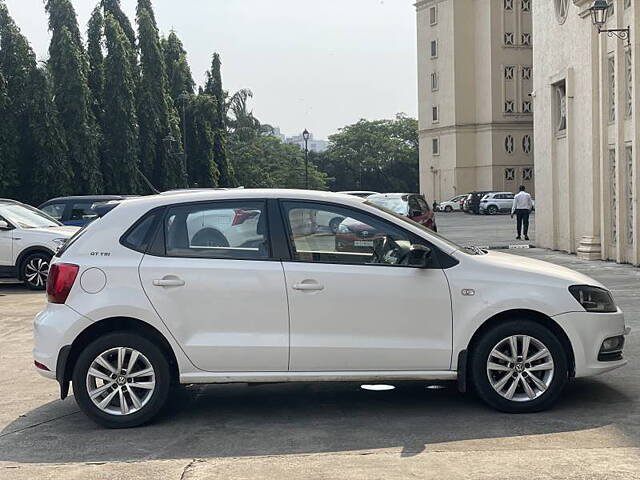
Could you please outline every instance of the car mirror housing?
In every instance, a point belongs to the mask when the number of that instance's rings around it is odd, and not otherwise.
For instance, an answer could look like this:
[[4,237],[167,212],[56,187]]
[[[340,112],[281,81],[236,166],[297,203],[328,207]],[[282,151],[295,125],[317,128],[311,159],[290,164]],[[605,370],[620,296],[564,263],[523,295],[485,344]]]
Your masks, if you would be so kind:
[[429,247],[419,244],[412,244],[408,256],[408,266],[418,268],[426,268],[430,266],[432,258],[432,251]]
[[12,226],[8,224],[9,223],[4,220],[0,220],[0,230],[12,230],[13,228]]

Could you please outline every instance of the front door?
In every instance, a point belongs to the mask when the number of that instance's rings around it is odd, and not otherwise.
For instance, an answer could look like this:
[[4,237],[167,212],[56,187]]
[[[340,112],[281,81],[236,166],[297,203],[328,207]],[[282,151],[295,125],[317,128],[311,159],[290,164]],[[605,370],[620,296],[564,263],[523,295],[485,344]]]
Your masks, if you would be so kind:
[[[291,321],[290,371],[403,371],[446,370],[450,369],[452,342],[452,316],[449,287],[443,271],[439,268],[420,269],[394,264],[398,259],[392,250],[383,255],[373,253],[377,239],[388,237],[405,246],[410,243],[410,234],[392,224],[364,212],[308,202],[283,202],[283,211],[289,234],[293,259],[284,263]],[[325,229],[310,229],[300,219],[331,215],[345,217],[335,233]]]
[[[0,229],[0,277],[7,273],[9,267],[14,267],[13,250],[13,230],[7,229]],[[0,216],[0,220],[7,221],[2,217]]]
[[140,266],[140,275],[144,290],[158,313],[192,362],[202,370],[222,372],[267,371],[287,371],[289,350],[289,322],[283,270],[280,261],[271,261],[264,201],[226,201],[182,205],[169,208],[164,220],[165,256],[145,255]]

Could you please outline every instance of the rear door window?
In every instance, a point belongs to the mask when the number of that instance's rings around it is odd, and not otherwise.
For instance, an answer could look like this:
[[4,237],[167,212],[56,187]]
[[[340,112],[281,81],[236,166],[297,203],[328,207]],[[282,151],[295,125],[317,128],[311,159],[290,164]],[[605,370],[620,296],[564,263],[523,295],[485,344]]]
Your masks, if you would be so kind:
[[93,209],[94,202],[78,202],[72,204],[70,218],[68,220],[78,222],[86,222],[94,220],[98,215]]
[[270,249],[268,241],[268,229],[265,203],[261,201],[230,201],[228,202],[216,202],[170,207],[164,221],[164,230],[167,256],[178,257],[248,259],[265,259],[270,257]]

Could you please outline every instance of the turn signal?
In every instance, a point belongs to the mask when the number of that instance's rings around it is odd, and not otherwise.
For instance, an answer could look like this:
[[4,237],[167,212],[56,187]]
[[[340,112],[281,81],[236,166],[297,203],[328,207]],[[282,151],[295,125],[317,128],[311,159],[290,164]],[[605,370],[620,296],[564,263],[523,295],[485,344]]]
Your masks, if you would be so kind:
[[78,273],[79,267],[73,264],[57,263],[51,265],[48,275],[47,286],[47,298],[50,303],[59,304],[64,304],[74,283]]

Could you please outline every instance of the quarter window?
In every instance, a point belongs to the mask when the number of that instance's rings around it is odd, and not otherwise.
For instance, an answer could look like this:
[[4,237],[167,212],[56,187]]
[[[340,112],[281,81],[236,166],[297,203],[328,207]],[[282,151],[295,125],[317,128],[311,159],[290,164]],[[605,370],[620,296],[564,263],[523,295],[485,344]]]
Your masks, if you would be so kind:
[[394,226],[365,213],[339,207],[300,202],[284,202],[284,209],[292,246],[293,260],[306,262],[372,265],[400,265],[411,243],[407,233]]
[[165,219],[164,226],[167,255],[177,257],[211,258],[262,259],[270,257],[267,233],[267,224],[264,203],[252,201],[236,201],[232,202],[217,202],[170,207]]

